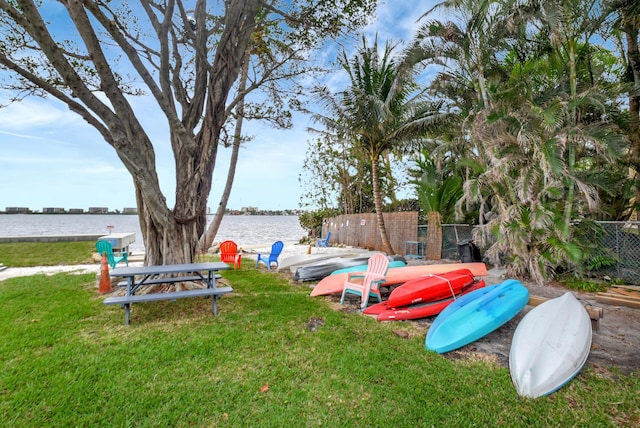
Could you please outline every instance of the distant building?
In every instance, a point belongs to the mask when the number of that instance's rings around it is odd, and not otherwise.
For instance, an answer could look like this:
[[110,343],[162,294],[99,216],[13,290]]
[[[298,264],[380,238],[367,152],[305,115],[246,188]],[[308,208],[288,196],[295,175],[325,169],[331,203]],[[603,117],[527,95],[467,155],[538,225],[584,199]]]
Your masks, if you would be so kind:
[[256,207],[242,207],[241,210],[244,213],[256,213],[260,210]]
[[42,213],[49,214],[55,214],[66,213],[66,211],[64,208],[56,207],[45,207],[42,209]]
[[84,213],[84,209],[80,208],[71,208],[70,210],[69,208],[69,213],[72,214],[82,214]]
[[29,208],[25,207],[5,207],[5,212],[8,213],[14,214],[25,213],[29,213],[31,212]]
[[137,208],[125,207],[122,212],[124,214],[137,214]]
[[91,214],[107,214],[109,211],[107,207],[89,207],[87,211]]

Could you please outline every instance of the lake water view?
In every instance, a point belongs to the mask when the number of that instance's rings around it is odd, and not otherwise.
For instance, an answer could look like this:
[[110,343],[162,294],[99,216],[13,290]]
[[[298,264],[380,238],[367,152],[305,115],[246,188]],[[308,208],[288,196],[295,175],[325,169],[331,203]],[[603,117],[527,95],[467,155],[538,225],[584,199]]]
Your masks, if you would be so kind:
[[[87,234],[132,233],[136,233],[136,240],[130,247],[130,251],[135,252],[145,251],[137,215],[63,214],[5,214],[0,216],[0,236],[34,236]],[[242,247],[270,244],[277,240],[285,242],[296,242],[306,235],[306,231],[301,227],[297,216],[234,215],[236,216],[224,216],[215,241],[232,240]],[[207,224],[210,224],[215,216],[209,215]]]

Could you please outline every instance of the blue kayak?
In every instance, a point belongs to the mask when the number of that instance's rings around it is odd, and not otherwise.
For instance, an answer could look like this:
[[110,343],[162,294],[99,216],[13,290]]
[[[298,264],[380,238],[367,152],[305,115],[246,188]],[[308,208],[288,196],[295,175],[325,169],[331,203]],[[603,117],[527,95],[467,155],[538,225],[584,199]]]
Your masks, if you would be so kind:
[[495,330],[513,318],[527,305],[529,298],[529,291],[519,280],[509,279],[499,284],[482,288],[462,296],[445,308],[436,318],[427,333],[425,344],[427,349],[440,353],[448,352],[459,348],[475,341]]

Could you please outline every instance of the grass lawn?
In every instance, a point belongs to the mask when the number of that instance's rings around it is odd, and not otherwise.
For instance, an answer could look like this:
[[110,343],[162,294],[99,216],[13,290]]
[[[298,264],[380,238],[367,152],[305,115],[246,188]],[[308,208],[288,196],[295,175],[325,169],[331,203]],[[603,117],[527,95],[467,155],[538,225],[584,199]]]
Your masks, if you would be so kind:
[[6,266],[25,267],[44,266],[86,264],[95,263],[91,254],[96,252],[95,245],[95,241],[90,242],[30,242],[0,243],[0,263]]
[[[309,288],[293,285],[274,272],[258,271],[246,263],[242,270],[222,273],[235,292],[220,299],[218,317],[212,316],[209,299],[185,299],[174,302],[154,302],[132,305],[132,325],[124,326],[124,311],[114,306],[104,306],[96,290],[95,275],[40,275],[0,281],[0,427],[87,426],[309,427],[538,426],[623,426],[640,425],[640,383],[637,375],[606,378],[588,369],[555,394],[534,400],[518,397],[507,369],[484,361],[452,360],[424,350],[424,336],[407,323],[381,323],[360,314],[335,311],[325,299],[308,297]],[[311,317],[325,321],[313,332],[308,327]],[[392,334],[397,328],[411,332],[408,339]]]

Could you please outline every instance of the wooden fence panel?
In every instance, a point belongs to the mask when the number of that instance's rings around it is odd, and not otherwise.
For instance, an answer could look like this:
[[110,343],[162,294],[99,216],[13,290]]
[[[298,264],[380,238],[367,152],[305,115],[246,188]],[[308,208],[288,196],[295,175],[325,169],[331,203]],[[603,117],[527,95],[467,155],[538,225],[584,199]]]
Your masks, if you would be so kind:
[[[323,220],[322,234],[323,238],[331,231],[330,244],[337,244],[382,251],[382,242],[378,230],[377,222],[375,213],[341,215]],[[404,254],[404,241],[417,241],[418,226],[418,212],[403,212],[383,213],[384,222],[393,249],[395,254]]]

